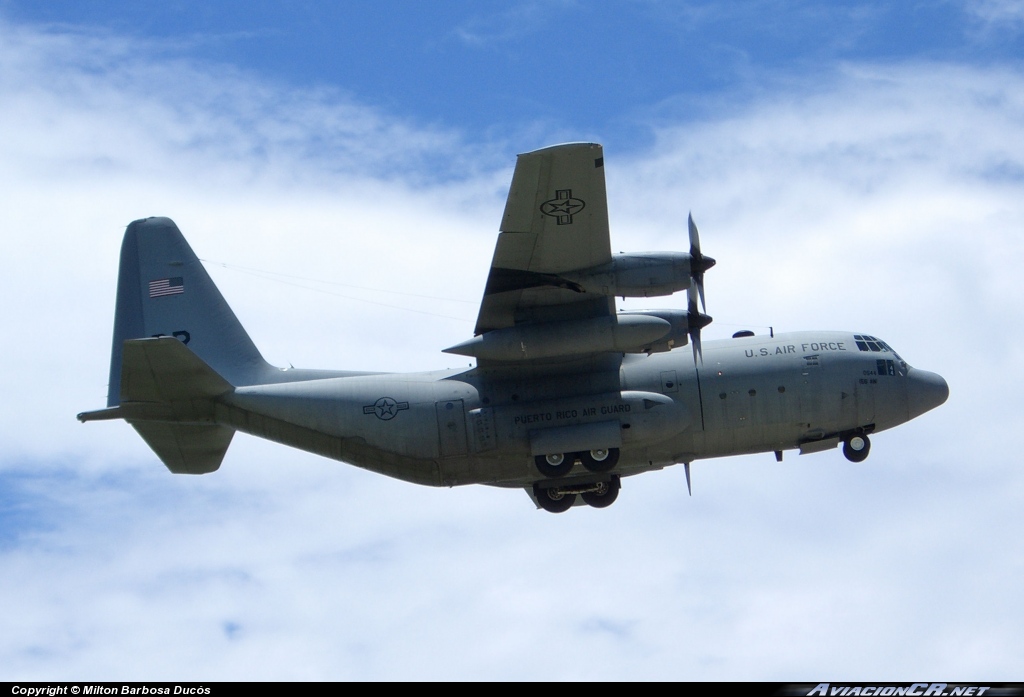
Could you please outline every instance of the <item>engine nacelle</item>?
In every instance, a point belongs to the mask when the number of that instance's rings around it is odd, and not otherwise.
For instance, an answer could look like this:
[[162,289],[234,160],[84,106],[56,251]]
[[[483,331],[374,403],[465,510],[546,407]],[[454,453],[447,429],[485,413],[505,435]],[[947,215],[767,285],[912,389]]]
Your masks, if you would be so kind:
[[584,292],[609,296],[632,297],[648,297],[669,295],[689,288],[691,281],[691,258],[688,253],[674,252],[658,253],[619,254],[607,264],[579,271],[560,274],[564,278],[578,285]]
[[[638,316],[653,317],[667,322],[671,328],[665,335],[644,345],[640,351],[646,353],[667,352],[674,348],[687,345],[689,341],[689,333],[691,318],[688,312],[684,310],[662,309],[654,310],[639,310],[620,313],[620,317]],[[702,318],[707,316],[698,315]],[[705,326],[702,321],[701,326]]]
[[580,355],[603,352],[643,352],[649,345],[663,340],[674,331],[670,321],[648,313],[630,313],[582,320],[529,324],[493,330],[444,350],[444,352],[497,361],[517,361]]

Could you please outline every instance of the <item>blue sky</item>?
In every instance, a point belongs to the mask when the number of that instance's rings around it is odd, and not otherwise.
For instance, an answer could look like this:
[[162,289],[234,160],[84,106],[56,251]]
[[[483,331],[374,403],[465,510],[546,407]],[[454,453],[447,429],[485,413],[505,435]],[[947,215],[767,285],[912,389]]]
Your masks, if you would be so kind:
[[185,59],[235,66],[281,86],[336,90],[362,103],[418,124],[456,130],[469,141],[502,138],[535,131],[569,129],[579,137],[614,139],[632,147],[649,143],[651,124],[702,119],[723,99],[749,99],[793,81],[827,80],[842,62],[952,61],[975,65],[1020,61],[1022,46],[1019,10],[1010,2],[932,3],[845,2],[826,3],[765,0],[740,5],[716,2],[453,2],[425,7],[421,3],[400,0],[352,5],[305,2],[143,3],[3,2],[3,11],[8,20],[151,42],[150,50],[164,60]]
[[[317,4],[0,3],[0,222],[6,254],[0,384],[0,679],[768,679],[1019,679],[1024,605],[1020,595],[1024,487],[1014,435],[1022,419],[1024,204],[1024,2],[900,3],[389,3],[327,10]],[[170,476],[128,425],[76,423],[73,414],[104,404],[118,251],[125,223],[150,214],[174,217],[267,359],[278,365],[402,371],[461,366],[440,350],[470,337],[516,152],[586,138],[604,143],[613,247],[626,251],[685,249],[685,215],[692,210],[716,267],[707,276],[710,339],[739,330],[848,329],[879,335],[915,365],[944,374],[952,390],[947,405],[874,440],[870,459],[853,467],[837,451],[775,461],[770,455],[697,462],[691,499],[679,467],[629,479],[615,507],[552,516],[534,510],[524,493],[477,487],[434,490],[404,483],[238,435],[219,473],[198,478]]]

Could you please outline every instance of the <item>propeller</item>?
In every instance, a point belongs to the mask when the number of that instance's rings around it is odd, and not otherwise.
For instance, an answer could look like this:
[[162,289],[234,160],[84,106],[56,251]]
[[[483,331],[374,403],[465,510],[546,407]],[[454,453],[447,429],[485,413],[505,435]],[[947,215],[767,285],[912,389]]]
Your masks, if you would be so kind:
[[688,223],[690,243],[690,255],[691,283],[688,289],[688,305],[687,312],[688,332],[693,349],[695,365],[699,359],[702,365],[702,354],[700,338],[700,330],[712,322],[711,317],[698,311],[697,301],[699,296],[702,309],[706,311],[704,288],[704,272],[715,265],[716,260],[701,254],[698,231],[691,214],[688,217]]
[[712,317],[698,312],[697,299],[698,290],[695,284],[691,284],[687,292],[688,296],[687,319],[689,340],[693,348],[694,360],[696,365],[699,358],[702,365],[702,355],[700,335],[701,329],[712,322]]
[[704,272],[716,264],[716,259],[701,254],[698,230],[690,213],[688,217],[688,224],[690,248],[691,287],[696,286],[700,298],[702,309],[706,312],[704,285]]

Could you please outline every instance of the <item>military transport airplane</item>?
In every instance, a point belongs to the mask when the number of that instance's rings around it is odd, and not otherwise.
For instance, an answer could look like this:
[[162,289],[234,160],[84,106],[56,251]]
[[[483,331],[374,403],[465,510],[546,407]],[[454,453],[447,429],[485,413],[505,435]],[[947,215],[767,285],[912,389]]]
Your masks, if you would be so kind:
[[[869,334],[821,331],[759,336],[740,331],[731,339],[701,343],[700,332],[712,319],[697,309],[704,304],[703,275],[716,262],[701,253],[696,226],[689,220],[690,253],[611,254],[602,146],[577,142],[538,150],[518,157],[473,338],[445,350],[477,360],[475,368],[411,374],[371,373],[276,368],[263,359],[174,223],[165,217],[138,220],[128,225],[121,250],[107,408],[78,414],[81,421],[125,418],[173,473],[203,474],[217,470],[237,430],[415,483],[436,486],[482,484],[525,489],[541,509],[561,513],[576,503],[605,508],[617,498],[622,478],[682,462],[689,482],[689,463],[698,459],[759,452],[817,452],[841,446],[848,460],[861,462],[870,452],[869,435],[902,424],[945,402],[949,389],[941,376],[909,366],[887,343]],[[617,312],[615,298],[662,296],[687,291],[687,309]],[[672,350],[690,343],[693,353]]]

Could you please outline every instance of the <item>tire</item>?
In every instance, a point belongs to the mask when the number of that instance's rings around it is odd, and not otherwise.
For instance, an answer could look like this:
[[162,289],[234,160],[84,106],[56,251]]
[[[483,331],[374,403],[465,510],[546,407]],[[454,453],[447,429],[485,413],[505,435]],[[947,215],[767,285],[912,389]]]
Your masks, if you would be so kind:
[[618,476],[613,476],[610,482],[602,483],[606,486],[602,491],[596,492],[585,492],[580,495],[585,503],[590,506],[596,508],[604,508],[609,506],[616,501],[621,486]]
[[539,472],[543,475],[550,478],[561,477],[567,475],[573,466],[575,458],[570,454],[555,453],[546,455],[539,455],[535,457],[535,464]]
[[843,454],[850,462],[862,462],[867,458],[870,451],[870,439],[865,435],[854,435],[845,440],[843,446]]
[[542,509],[554,513],[561,513],[566,511],[573,506],[576,501],[577,494],[563,494],[557,487],[547,488],[542,488],[535,484],[534,487],[534,493],[538,503]]
[[614,468],[619,459],[619,449],[615,448],[609,449],[598,449],[577,453],[576,456],[580,459],[587,470],[600,473],[609,471]]

